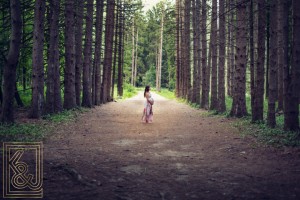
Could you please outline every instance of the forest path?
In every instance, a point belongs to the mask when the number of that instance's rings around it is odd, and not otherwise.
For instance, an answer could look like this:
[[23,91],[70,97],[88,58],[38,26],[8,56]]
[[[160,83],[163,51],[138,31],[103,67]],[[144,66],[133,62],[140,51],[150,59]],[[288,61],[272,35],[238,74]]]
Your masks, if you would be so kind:
[[238,134],[238,130],[230,126],[230,120],[218,117],[207,117],[202,114],[206,111],[194,109],[185,104],[153,94],[155,101],[154,108],[154,124],[141,124],[143,104],[143,95],[141,91],[137,96],[120,102],[112,102],[95,108],[90,111],[81,115],[76,121],[60,126],[55,133],[44,141],[44,199],[106,199],[134,199],[138,200],[151,199],[177,199],[181,200],[190,199],[299,199],[300,191],[300,158],[298,150],[288,148],[280,149],[258,145],[251,138],[243,138]]

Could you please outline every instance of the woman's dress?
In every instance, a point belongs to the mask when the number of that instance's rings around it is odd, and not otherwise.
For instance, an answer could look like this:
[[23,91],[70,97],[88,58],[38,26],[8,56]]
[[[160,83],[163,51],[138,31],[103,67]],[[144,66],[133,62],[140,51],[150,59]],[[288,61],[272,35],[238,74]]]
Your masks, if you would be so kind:
[[151,96],[151,93],[149,93],[149,97],[147,98],[145,98],[143,116],[143,122],[150,123],[154,122],[153,121],[153,112],[152,108],[153,100]]

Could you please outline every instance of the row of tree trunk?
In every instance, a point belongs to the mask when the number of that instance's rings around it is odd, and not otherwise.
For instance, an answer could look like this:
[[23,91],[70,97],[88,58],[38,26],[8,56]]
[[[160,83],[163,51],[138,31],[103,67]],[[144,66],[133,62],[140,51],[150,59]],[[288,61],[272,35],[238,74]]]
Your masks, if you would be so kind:
[[[276,127],[276,115],[284,113],[284,129],[289,130],[299,130],[299,94],[300,88],[299,37],[295,36],[299,34],[299,1],[295,0],[282,1],[278,0],[237,0],[233,1],[227,0],[212,0],[211,4],[205,0],[176,0],[176,96],[198,104],[202,108],[214,110],[221,113],[226,111],[226,94],[233,99],[230,111],[230,116],[241,117],[248,115],[246,104],[246,95],[249,91],[251,98],[251,113],[253,122],[264,121],[265,117],[269,127]],[[264,118],[264,105],[265,97],[267,97],[267,112]],[[247,90],[248,70],[250,74],[250,90]],[[207,41],[207,33],[210,33],[210,39]],[[191,39],[190,29],[193,33]],[[208,17],[211,21],[207,22]]]
[[[34,20],[32,60],[32,103],[30,113],[30,117],[39,119],[42,115],[60,112],[64,109],[72,109],[79,106],[90,107],[113,100],[113,87],[116,74],[117,74],[118,86],[118,95],[123,96],[123,80],[122,76],[123,72],[125,18],[124,15],[124,1],[120,0],[107,0],[106,4],[103,0],[96,1],[95,5],[93,0],[66,0],[63,2],[60,0],[36,0],[34,8]],[[10,48],[6,57],[3,75],[3,98],[1,118],[2,122],[10,123],[14,121],[13,110],[13,106],[16,87],[16,72],[21,48],[22,32],[21,4],[19,0],[10,1],[11,32],[12,34]],[[63,53],[60,51],[61,41],[63,41],[64,49]],[[49,37],[45,37],[45,30],[49,30]],[[103,37],[103,24],[105,24],[105,32]],[[102,37],[104,40],[104,53],[103,51]],[[58,17],[64,12],[64,18]],[[46,85],[46,97],[43,96]],[[106,5],[106,10],[104,12],[104,5]],[[119,68],[116,73],[116,66]],[[44,22],[48,19],[48,23]],[[64,27],[60,26],[64,23]],[[106,18],[104,18],[106,12]]]

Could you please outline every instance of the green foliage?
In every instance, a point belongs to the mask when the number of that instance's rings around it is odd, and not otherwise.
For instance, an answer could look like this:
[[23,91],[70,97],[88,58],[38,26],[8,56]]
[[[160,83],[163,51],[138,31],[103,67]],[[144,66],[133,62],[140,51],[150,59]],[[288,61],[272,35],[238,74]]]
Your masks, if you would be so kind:
[[22,88],[18,87],[19,94],[21,99],[24,104],[25,107],[29,107],[31,105],[32,95],[32,90],[30,89],[24,90],[26,91],[22,90],[20,89]]
[[89,111],[87,110],[89,109],[80,107],[78,108],[69,110],[65,110],[60,113],[56,114],[47,115],[42,118],[45,119],[51,122],[59,123],[60,122],[66,122],[74,120],[77,116],[78,117],[81,113]]
[[153,88],[155,87],[156,81],[156,71],[154,66],[151,66],[149,70],[146,73],[144,77],[144,85],[148,85]]
[[0,137],[2,142],[5,141],[34,141],[39,140],[44,137],[45,133],[45,129],[46,130],[44,126],[40,124],[28,123],[24,124],[20,124],[6,125],[1,125],[0,128]]
[[161,91],[159,92],[155,90],[157,89],[152,89],[153,91],[162,96],[168,99],[174,99],[176,98],[175,95],[174,91],[170,91],[170,90],[165,88],[161,88]]
[[[271,145],[278,146],[300,146],[299,133],[295,132],[293,132],[283,131],[282,127],[280,125],[273,129],[269,128],[265,123],[251,123],[249,119],[245,118],[239,120],[234,123],[234,126],[238,128],[243,136],[247,136],[248,135],[253,136],[259,140],[257,141]],[[281,121],[281,119],[280,120],[277,121]]]
[[0,125],[0,137],[2,142],[5,141],[38,141],[42,140],[45,136],[53,132],[55,132],[56,127],[57,129],[57,124],[62,123],[66,123],[75,120],[81,113],[89,111],[87,110],[89,109],[81,108],[77,108],[79,109],[75,109],[61,112],[61,113],[44,116],[43,120],[39,120],[37,121],[24,123],[20,124],[18,123],[10,125]]
[[[125,83],[123,89],[123,96],[121,97],[118,96],[118,99],[126,99],[132,97],[137,94],[138,90],[137,88],[132,86],[132,85]],[[115,91],[114,89],[115,94],[113,95],[117,96],[117,88],[115,85]]]

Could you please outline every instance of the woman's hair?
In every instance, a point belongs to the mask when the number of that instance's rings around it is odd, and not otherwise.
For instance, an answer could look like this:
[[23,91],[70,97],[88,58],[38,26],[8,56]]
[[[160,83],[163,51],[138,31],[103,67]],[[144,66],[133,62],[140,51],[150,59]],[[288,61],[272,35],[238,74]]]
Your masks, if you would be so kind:
[[145,98],[146,96],[146,92],[149,92],[150,88],[151,87],[147,85],[145,88],[144,95]]

